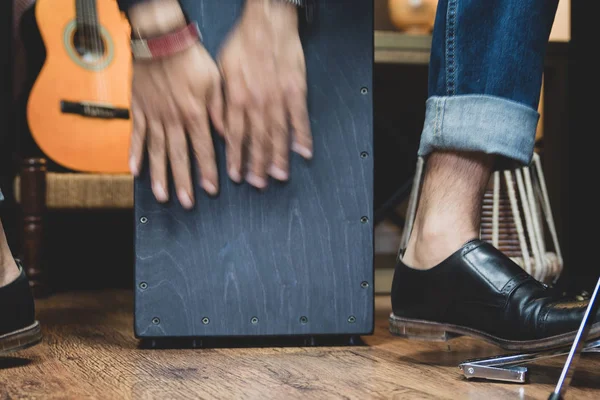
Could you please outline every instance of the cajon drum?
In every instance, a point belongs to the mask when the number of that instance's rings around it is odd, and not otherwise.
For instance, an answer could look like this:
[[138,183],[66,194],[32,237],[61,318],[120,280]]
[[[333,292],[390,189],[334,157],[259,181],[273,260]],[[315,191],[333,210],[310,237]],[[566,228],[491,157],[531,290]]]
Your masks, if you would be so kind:
[[[153,197],[147,164],[135,185],[135,336],[141,339],[184,338],[282,337],[368,335],[374,329],[373,210],[373,118],[372,112],[373,4],[370,0],[324,1],[315,2],[308,23],[302,9],[302,36],[307,65],[308,101],[314,144],[314,158],[308,162],[293,153],[289,182],[281,183],[271,180],[267,190],[261,192],[246,184],[238,185],[228,180],[223,141],[214,135],[220,175],[220,194],[213,199],[196,187],[196,207],[190,211],[184,210],[177,201],[173,186],[169,204],[160,205]],[[189,16],[199,22],[208,51],[216,57],[220,46],[241,13],[243,0],[191,0],[182,2]]]

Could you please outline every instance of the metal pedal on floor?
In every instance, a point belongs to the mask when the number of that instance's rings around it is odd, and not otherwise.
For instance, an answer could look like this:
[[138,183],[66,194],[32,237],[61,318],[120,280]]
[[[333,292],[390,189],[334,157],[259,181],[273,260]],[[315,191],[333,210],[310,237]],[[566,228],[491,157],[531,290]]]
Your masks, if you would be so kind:
[[572,346],[543,352],[521,354],[505,355],[468,360],[460,364],[459,368],[467,379],[479,378],[488,380],[523,383],[527,381],[528,373],[528,368],[522,365],[549,358],[568,355],[567,359],[555,390],[551,395],[549,399],[561,399],[570,383],[576,364],[581,353],[600,353],[600,339],[586,343],[587,336],[592,325],[599,305],[597,299],[600,282],[600,277],[591,298]]
[[[464,376],[469,379],[475,378],[499,381],[514,382],[524,383],[527,379],[528,373],[528,368],[521,365],[546,359],[565,355],[569,354],[569,347],[543,352],[507,355],[503,355],[492,357],[467,360],[459,365],[459,369],[463,372]],[[600,339],[587,344],[581,351],[585,353],[600,353]]]

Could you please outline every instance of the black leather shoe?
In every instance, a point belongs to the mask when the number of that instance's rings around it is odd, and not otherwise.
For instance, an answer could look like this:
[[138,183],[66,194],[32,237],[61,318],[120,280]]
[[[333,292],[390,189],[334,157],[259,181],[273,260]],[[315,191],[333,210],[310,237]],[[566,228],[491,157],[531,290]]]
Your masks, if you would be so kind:
[[[392,287],[392,304],[393,312],[390,318],[390,330],[392,334],[409,338],[444,341],[457,336],[469,336],[482,339],[509,350],[520,350],[535,351],[566,346],[572,344],[589,302],[572,300],[536,280],[510,259],[490,244],[479,240],[472,240],[452,255],[432,269],[423,271],[413,269],[398,261]],[[600,318],[596,317],[596,323],[592,326],[588,339],[600,337]]]
[[6,286],[0,287],[0,355],[26,348],[35,345],[41,341],[41,330],[39,324],[35,319],[35,315],[34,300],[29,285],[28,279],[23,268],[17,260],[17,264],[20,270],[20,275],[16,280]]

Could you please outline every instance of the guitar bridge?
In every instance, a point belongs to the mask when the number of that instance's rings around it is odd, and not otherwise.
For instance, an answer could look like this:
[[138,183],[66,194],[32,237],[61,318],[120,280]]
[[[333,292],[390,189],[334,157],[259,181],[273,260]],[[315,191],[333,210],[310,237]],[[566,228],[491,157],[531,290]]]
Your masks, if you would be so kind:
[[87,102],[75,102],[62,100],[60,105],[61,107],[61,112],[68,114],[75,114],[90,118],[111,119],[130,119],[130,113],[128,109],[124,108],[119,108],[106,105]]

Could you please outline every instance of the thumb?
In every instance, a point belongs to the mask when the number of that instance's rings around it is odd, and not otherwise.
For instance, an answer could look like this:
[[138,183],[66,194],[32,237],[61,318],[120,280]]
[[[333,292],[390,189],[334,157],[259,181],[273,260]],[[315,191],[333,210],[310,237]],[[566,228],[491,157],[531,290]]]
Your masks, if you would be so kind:
[[138,102],[133,97],[131,106],[133,121],[133,125],[130,144],[130,155],[129,166],[132,174],[135,176],[139,175],[143,159],[145,142],[146,140],[146,119],[143,112],[139,106]]

